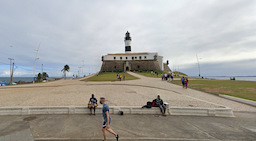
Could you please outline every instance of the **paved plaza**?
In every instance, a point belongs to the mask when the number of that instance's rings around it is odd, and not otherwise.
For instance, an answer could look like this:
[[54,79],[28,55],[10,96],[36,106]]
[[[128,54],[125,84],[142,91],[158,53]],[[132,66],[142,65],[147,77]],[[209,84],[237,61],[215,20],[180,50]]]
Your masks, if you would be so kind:
[[[220,140],[237,141],[252,141],[256,139],[256,114],[248,112],[244,113],[236,112],[236,117],[234,118],[211,117],[189,116],[169,116],[165,117],[154,115],[126,115],[122,116],[116,115],[112,115],[112,121],[110,127],[120,135],[120,141],[138,141],[142,140],[145,141],[178,140],[187,141],[185,140],[212,141]],[[55,140],[68,141],[85,141],[89,140],[98,141],[102,141],[102,134],[101,130],[102,126],[102,115],[100,114],[95,116],[85,115],[37,115],[35,120],[27,121],[23,121],[28,116],[0,116],[0,141],[5,139],[2,137],[9,137],[9,139],[14,136],[25,133],[26,137],[30,137],[30,132],[32,133],[34,140],[39,141],[46,140],[51,141]],[[110,141],[114,141],[113,135],[107,133],[108,139]],[[33,141],[32,140],[23,140],[26,141]],[[24,141],[20,139],[19,141]],[[7,141],[11,140],[4,140]]]
[[[147,101],[153,100],[159,94],[163,100],[172,106],[183,107],[196,107],[219,108],[223,106],[232,108],[236,117],[231,118],[215,117],[185,116],[170,116],[164,117],[157,115],[126,115],[122,116],[116,115],[112,115],[113,121],[110,126],[121,135],[121,140],[200,140],[256,140],[256,107],[251,106],[226,99],[210,94],[191,89],[184,89],[180,86],[169,83],[158,78],[145,77],[134,73],[129,73],[141,79],[136,80],[105,82],[97,82],[74,80],[62,80],[46,83],[21,85],[4,87],[0,87],[0,107],[25,106],[86,106],[93,92],[98,100],[101,96],[106,97],[107,103],[111,106],[140,106],[145,105]],[[69,139],[84,140],[102,140],[102,135],[101,130],[102,118],[100,114],[95,116],[85,115],[48,115],[14,116],[0,116],[0,141],[21,140],[47,140],[60,139],[65,140]],[[32,117],[32,120],[22,120],[28,117]],[[114,139],[109,133],[110,139]]]

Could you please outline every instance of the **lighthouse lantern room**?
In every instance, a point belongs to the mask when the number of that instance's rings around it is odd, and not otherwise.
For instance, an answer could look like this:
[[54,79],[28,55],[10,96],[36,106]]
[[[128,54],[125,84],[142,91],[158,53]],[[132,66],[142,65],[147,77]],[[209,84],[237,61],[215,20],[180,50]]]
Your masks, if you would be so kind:
[[125,46],[125,53],[130,53],[131,51],[131,39],[130,34],[127,30],[127,33],[125,35],[125,40],[124,38]]

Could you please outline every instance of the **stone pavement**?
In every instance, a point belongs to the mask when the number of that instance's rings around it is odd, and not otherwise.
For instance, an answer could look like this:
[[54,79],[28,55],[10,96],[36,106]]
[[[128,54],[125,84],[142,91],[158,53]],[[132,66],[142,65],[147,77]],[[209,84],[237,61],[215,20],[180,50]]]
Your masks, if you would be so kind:
[[[122,140],[256,140],[256,109],[255,107],[229,100],[213,95],[191,89],[184,89],[179,86],[161,80],[161,78],[154,78],[146,77],[130,72],[129,73],[141,79],[131,81],[99,82],[93,82],[74,80],[63,80],[47,83],[22,85],[0,88],[0,106],[8,107],[9,106],[67,106],[65,105],[85,106],[93,92],[98,97],[103,96],[107,98],[107,103],[112,106],[140,106],[145,104],[146,102],[155,98],[158,93],[162,98],[172,106],[187,107],[215,107],[224,106],[232,108],[235,112],[235,118],[208,117],[190,116],[171,116],[163,117],[156,115],[123,115],[125,116],[112,115],[113,121],[110,126],[121,135]],[[33,140],[30,131],[36,141],[47,139],[46,140],[60,139],[65,140],[101,140],[102,136],[101,129],[102,119],[101,115],[92,116],[86,115],[36,115],[36,119],[29,121],[23,121],[27,116],[0,116],[0,141],[20,140],[24,139],[29,141]],[[108,135],[112,141],[114,139],[109,133]]]
[[[256,114],[249,112],[243,113],[237,112],[235,118],[208,117],[192,116],[170,116],[164,117],[157,115],[125,115],[121,116],[117,115],[111,115],[112,119],[110,126],[112,129],[120,135],[120,141],[143,141],[178,140],[183,140],[214,141],[219,140],[238,141],[242,140],[247,141],[251,141],[256,140]],[[0,116],[0,139],[11,133],[17,134],[25,131],[29,135],[30,129],[32,133],[35,141],[51,141],[55,140],[62,141],[88,141],[86,140],[98,141],[102,141],[102,114],[95,115],[97,116],[83,115],[36,115],[36,119],[29,121],[23,121],[28,116]],[[108,141],[113,141],[115,140],[114,136],[107,132]],[[6,141],[10,141],[12,139],[19,141],[16,137]],[[31,138],[26,140],[30,141]]]
[[[146,77],[135,73],[129,72],[128,73],[139,78],[141,78],[139,83],[139,81],[138,80],[137,84],[141,84],[154,87],[163,88],[171,90],[177,92],[179,92],[180,95],[182,95],[194,98],[194,99],[198,99],[212,103],[221,105],[232,108],[234,112],[235,111],[241,111],[256,112],[256,107],[248,105],[230,100],[214,95],[199,91],[192,89],[184,89],[180,86],[166,82],[167,81],[161,81],[161,78],[156,78]],[[130,83],[132,82],[127,82]],[[188,85],[189,87],[189,84]]]
[[8,135],[2,136],[0,136],[0,141],[34,141],[32,134],[30,130],[31,129],[25,129],[27,130],[18,131]]
[[146,104],[146,102],[155,99],[158,94],[161,95],[162,99],[170,104],[170,106],[185,107],[195,107],[218,108],[223,106],[232,108],[235,111],[241,111],[256,112],[256,108],[255,107],[225,99],[217,96],[206,93],[191,89],[184,89],[177,85],[161,80],[161,78],[155,78],[147,77],[131,72],[127,72],[141,79],[136,80],[118,81],[109,82],[105,81],[98,82],[86,81],[79,81],[82,79],[74,80],[62,80],[46,83],[32,84],[2,87],[0,89],[0,107],[33,106],[86,106],[91,94],[94,93],[97,98],[102,97],[106,97],[107,101],[110,106],[141,106]]

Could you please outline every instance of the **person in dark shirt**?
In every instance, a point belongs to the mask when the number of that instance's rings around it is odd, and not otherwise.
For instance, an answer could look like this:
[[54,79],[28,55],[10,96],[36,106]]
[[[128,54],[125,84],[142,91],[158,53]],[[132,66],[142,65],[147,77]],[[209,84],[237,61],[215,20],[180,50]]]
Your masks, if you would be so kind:
[[90,107],[90,112],[92,115],[92,109],[94,109],[94,116],[95,114],[95,110],[97,106],[97,100],[94,96],[94,94],[92,94],[92,96],[89,101],[88,106],[89,109]]
[[155,101],[155,106],[160,108],[161,112],[163,116],[166,116],[165,111],[166,113],[166,107],[163,102],[164,101],[160,98],[160,94],[159,96],[158,94],[157,99],[153,100]]

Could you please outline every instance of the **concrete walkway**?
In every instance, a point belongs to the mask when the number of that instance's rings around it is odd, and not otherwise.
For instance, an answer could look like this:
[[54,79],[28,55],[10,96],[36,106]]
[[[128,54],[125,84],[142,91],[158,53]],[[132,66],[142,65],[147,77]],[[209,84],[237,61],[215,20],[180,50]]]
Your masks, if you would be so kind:
[[[225,107],[229,107],[233,109],[233,111],[241,111],[256,112],[256,107],[255,107],[237,102],[231,100],[225,99],[221,97],[198,91],[193,89],[185,89],[180,86],[173,84],[170,83],[166,81],[162,81],[161,78],[146,77],[135,73],[129,72],[128,73],[139,78],[141,78],[142,79],[138,80],[137,84],[140,84],[155,87],[171,90],[170,91],[176,92],[181,95],[191,97],[212,103],[213,103],[225,106]],[[127,82],[130,83],[132,82]],[[189,87],[189,84],[188,85]]]
[[[112,129],[120,135],[120,141],[160,141],[164,140],[201,141],[214,141],[218,140],[239,141],[251,141],[256,140],[256,114],[248,112],[249,113],[236,113],[236,118],[205,117],[193,116],[172,116],[164,117],[157,115],[125,115],[121,116],[117,115],[111,115],[112,119],[110,126]],[[23,121],[28,116],[0,116],[0,140],[3,141],[8,141],[12,140],[23,141],[23,140],[13,137],[12,136],[13,134],[26,133],[28,138],[31,131],[35,141],[88,141],[102,141],[102,114],[95,115],[97,116],[83,115],[38,115],[32,121]],[[108,141],[115,141],[114,136],[107,132]],[[11,137],[9,139],[1,140],[7,136]],[[25,141],[29,141],[33,139],[27,139]]]
[[[141,140],[149,141],[158,140],[256,140],[256,109],[255,107],[229,100],[213,95],[191,89],[184,89],[181,87],[161,80],[161,78],[154,78],[146,77],[130,72],[129,73],[141,79],[136,80],[107,82],[94,82],[75,80],[63,80],[47,83],[20,85],[0,88],[0,107],[21,106],[86,106],[91,94],[94,93],[97,98],[103,96],[107,98],[107,103],[111,106],[142,106],[160,94],[162,98],[172,106],[187,107],[219,107],[223,106],[233,108],[236,118],[207,117],[189,116],[172,116],[164,117],[157,115],[123,115],[125,116],[112,115],[112,119],[111,128],[120,134],[122,140],[132,141]],[[95,116],[83,115],[47,115],[13,116],[0,116],[0,141],[12,141],[34,140],[38,141],[43,140],[102,140],[101,126],[102,122],[102,118],[100,114]],[[110,140],[115,139],[108,133]],[[31,120],[23,120],[28,117],[31,117]]]

